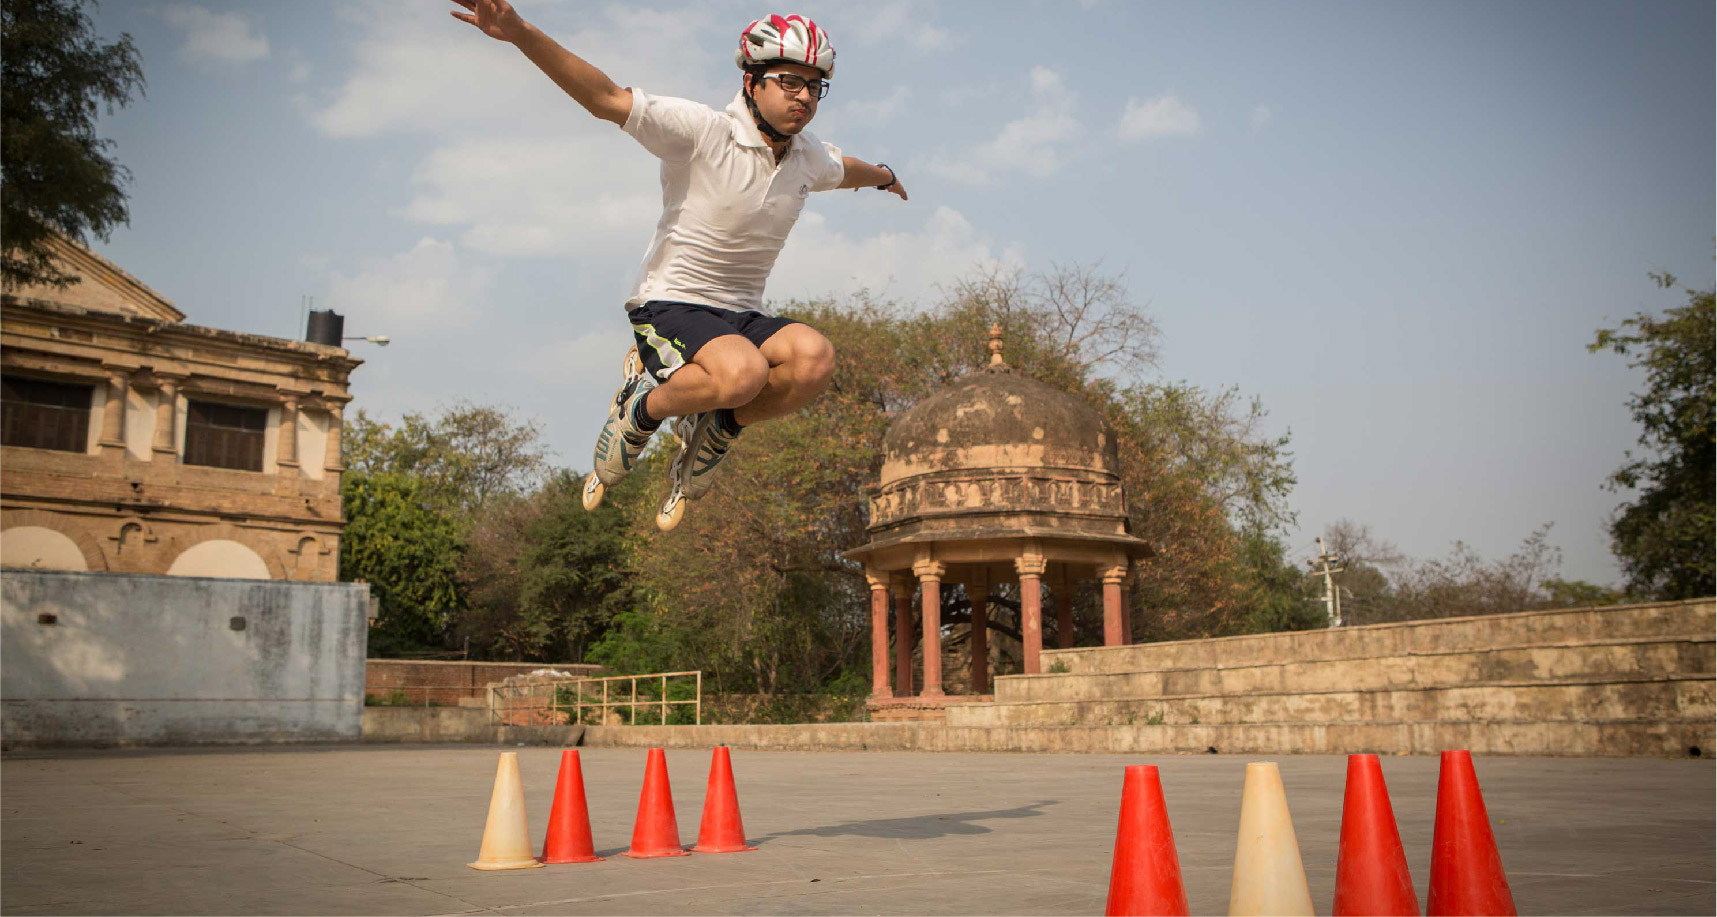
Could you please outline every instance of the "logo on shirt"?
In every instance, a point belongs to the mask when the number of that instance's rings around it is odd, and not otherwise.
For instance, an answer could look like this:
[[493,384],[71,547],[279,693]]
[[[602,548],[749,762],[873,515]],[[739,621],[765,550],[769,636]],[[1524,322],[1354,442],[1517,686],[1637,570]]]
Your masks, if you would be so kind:
[[809,188],[808,182],[807,184],[802,184],[799,190],[799,196],[803,197],[808,196]]

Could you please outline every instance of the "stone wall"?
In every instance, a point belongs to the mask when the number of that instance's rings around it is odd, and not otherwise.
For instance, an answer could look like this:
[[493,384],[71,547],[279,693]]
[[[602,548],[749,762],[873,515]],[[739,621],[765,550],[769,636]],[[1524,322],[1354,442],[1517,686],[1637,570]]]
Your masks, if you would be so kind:
[[358,584],[298,583],[158,576],[9,570],[0,579],[0,726],[5,746],[199,744],[352,741],[360,739],[368,588]]

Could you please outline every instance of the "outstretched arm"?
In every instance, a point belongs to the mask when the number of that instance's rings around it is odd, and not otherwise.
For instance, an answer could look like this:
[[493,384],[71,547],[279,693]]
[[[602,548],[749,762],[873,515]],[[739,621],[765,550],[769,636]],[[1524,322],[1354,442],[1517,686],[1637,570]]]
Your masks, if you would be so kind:
[[851,157],[843,157],[845,172],[843,179],[838,187],[855,189],[885,186],[881,189],[898,195],[903,201],[909,199],[904,187],[890,169],[866,163]]
[[600,70],[567,50],[521,17],[507,0],[452,0],[467,12],[450,11],[451,16],[474,26],[490,37],[513,44],[564,91],[596,117],[624,126],[631,112],[633,97],[630,91],[619,86]]

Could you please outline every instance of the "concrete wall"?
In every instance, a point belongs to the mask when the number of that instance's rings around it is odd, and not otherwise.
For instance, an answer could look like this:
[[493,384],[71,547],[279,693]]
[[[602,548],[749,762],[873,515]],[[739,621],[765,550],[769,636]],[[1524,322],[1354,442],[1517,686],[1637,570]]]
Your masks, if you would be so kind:
[[368,587],[359,584],[217,579],[139,575],[7,570],[0,577],[0,728],[5,746],[175,744],[354,741],[361,737]]

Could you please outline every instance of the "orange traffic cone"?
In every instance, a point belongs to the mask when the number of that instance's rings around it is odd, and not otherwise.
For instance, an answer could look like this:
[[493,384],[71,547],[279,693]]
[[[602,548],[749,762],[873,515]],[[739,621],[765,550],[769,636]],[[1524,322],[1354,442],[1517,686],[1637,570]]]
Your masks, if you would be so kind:
[[1384,917],[1418,917],[1420,910],[1379,762],[1376,754],[1350,754],[1343,807],[1333,910],[1334,917],[1377,915]]
[[472,868],[483,870],[501,870],[539,867],[543,865],[532,856],[525,811],[524,797],[519,773],[517,752],[501,753],[478,860],[468,864]]
[[1515,915],[1517,911],[1504,872],[1469,751],[1442,751],[1427,905],[1427,915]]
[[714,748],[698,842],[692,851],[702,853],[719,853],[750,851],[758,849],[746,845],[743,827],[731,765],[729,750],[725,745]]
[[1313,915],[1314,911],[1278,767],[1275,763],[1251,763],[1247,765],[1243,794],[1239,834],[1231,884],[1229,915]]
[[649,750],[645,776],[631,846],[624,854],[629,857],[642,858],[689,856],[680,843],[676,817],[674,811],[664,751],[657,748]]
[[1156,766],[1137,765],[1125,767],[1122,799],[1105,917],[1128,915],[1187,915],[1189,911],[1171,827]]
[[541,861],[548,864],[561,864],[599,862],[603,859],[595,854],[578,751],[567,749],[562,754]]

